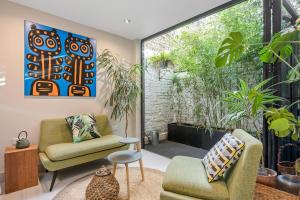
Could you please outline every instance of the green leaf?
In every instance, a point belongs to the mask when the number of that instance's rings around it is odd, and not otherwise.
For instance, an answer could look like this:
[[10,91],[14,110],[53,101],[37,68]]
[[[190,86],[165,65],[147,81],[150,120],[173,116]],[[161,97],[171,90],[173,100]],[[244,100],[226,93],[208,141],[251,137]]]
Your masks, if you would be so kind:
[[290,112],[288,111],[286,107],[282,107],[280,108],[270,108],[266,111],[265,115],[267,119],[267,123],[270,125],[272,121],[273,121],[280,118],[284,118],[290,121],[290,123],[291,123],[295,124],[297,120],[296,120],[294,115]]
[[224,67],[226,65],[228,57],[228,55],[223,55],[225,54],[222,55],[218,55],[215,59],[215,65],[218,67]]
[[275,132],[275,135],[278,137],[286,137],[290,134],[290,130],[286,130],[279,132]]
[[291,137],[293,141],[298,141],[299,140],[299,136],[298,133],[294,132]]
[[290,124],[288,120],[284,118],[280,118],[275,120],[270,123],[269,129],[274,131],[277,136],[282,137],[286,137],[289,133],[288,131],[290,127]]
[[[275,103],[282,100],[278,96],[273,95],[274,91],[269,89],[262,89],[270,80],[270,79],[263,81],[259,83],[255,86],[250,88],[248,84],[244,80],[240,79],[240,82],[237,91],[225,91],[226,97],[223,99],[226,104],[228,109],[228,113],[225,118],[227,123],[236,124],[241,121],[246,119],[251,119],[252,121],[256,121],[262,112],[263,113],[266,109],[266,105]],[[255,127],[257,132],[262,131],[257,127]]]
[[290,134],[292,139],[295,140],[299,140],[299,136],[300,120],[297,120],[293,113],[289,112],[286,107],[282,107],[280,108],[271,108],[266,111],[265,116],[266,116],[268,125],[269,125],[269,129],[274,131],[275,135],[279,137],[285,137],[289,135]]
[[290,57],[293,52],[293,49],[290,42],[291,41],[295,40],[297,36],[297,31],[294,27],[290,27],[280,32],[275,34],[272,38],[269,44],[262,49],[259,53],[261,61],[267,63],[274,63],[278,60],[278,56],[282,59],[286,59]]
[[300,78],[300,63],[298,63],[294,68],[289,70],[288,75],[287,77],[290,82],[294,82],[299,80]]
[[241,33],[242,32],[231,32],[229,35],[229,37],[224,39],[218,51],[217,57],[215,59],[215,65],[218,67],[224,67],[224,66],[232,64],[235,60],[239,59],[244,50],[243,37]]
[[243,93],[247,93],[249,89],[248,85],[244,80],[240,79],[239,78],[240,84],[240,89],[242,92]]
[[286,44],[288,45],[283,46],[279,51],[280,54],[279,54],[283,59],[288,58],[292,55],[293,51],[293,48],[291,44]]
[[254,87],[256,91],[257,90],[260,90],[261,89],[266,85],[273,79],[271,78],[267,78],[269,79],[264,80],[259,83]]

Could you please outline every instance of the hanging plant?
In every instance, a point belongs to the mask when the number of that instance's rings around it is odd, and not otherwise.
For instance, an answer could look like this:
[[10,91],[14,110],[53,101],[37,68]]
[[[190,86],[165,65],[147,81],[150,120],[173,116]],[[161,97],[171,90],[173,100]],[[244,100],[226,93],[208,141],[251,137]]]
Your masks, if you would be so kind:
[[161,54],[155,55],[149,58],[149,63],[157,69],[158,69],[159,77],[159,81],[162,77],[161,72],[161,69],[166,69],[171,66],[173,66],[172,58],[171,57],[170,53],[164,52],[159,53]]
[[166,52],[161,52],[160,54],[156,55],[153,56],[149,58],[149,64],[151,64],[156,67],[159,68],[164,69],[168,68],[169,64],[173,64],[170,54]]

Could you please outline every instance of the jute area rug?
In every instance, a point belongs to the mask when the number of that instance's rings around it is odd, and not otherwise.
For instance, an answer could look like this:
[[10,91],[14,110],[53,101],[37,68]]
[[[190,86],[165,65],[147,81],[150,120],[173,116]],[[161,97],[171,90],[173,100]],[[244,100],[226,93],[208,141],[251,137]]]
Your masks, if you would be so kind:
[[[154,169],[144,168],[145,181],[141,182],[140,168],[130,167],[129,169],[130,191],[130,200],[159,200],[159,198],[163,176],[163,172]],[[93,176],[94,175],[90,175],[79,179],[67,186],[54,197],[54,200],[85,200],[85,191],[87,187]],[[125,168],[117,168],[116,175],[116,179],[118,180],[120,187],[119,200],[127,200],[127,190],[126,175]]]
[[[160,191],[162,190],[161,186],[163,177],[163,172],[154,169],[144,168],[145,177],[145,181],[141,182],[140,169],[138,168],[129,168],[130,180],[130,190],[131,200],[159,200]],[[93,176],[93,174],[79,179],[72,183],[67,186],[54,197],[54,200],[85,200],[85,191],[89,183]],[[291,200],[300,200],[297,196],[278,190],[260,184],[256,184],[255,200],[284,200],[282,199]],[[119,200],[127,200],[127,192],[126,177],[125,168],[118,168],[116,173],[116,177],[120,185]]]

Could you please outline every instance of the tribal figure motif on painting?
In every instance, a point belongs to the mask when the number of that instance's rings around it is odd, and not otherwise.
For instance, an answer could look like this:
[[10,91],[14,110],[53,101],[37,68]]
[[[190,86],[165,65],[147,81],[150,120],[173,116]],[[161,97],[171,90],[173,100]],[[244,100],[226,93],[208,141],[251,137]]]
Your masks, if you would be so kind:
[[66,32],[61,30],[54,29],[47,26],[25,21],[25,68],[24,75],[25,95],[40,96],[96,96],[96,55],[95,51],[96,47],[96,41],[93,39]]
[[65,80],[71,82],[68,88],[68,96],[90,96],[90,88],[85,84],[91,84],[94,82],[91,78],[95,75],[93,71],[89,71],[95,67],[95,62],[86,63],[93,58],[93,47],[89,39],[84,40],[77,37],[75,37],[71,34],[69,34],[65,42],[65,49],[68,56],[64,57],[67,64],[64,68],[67,73],[64,73],[63,76]]
[[36,96],[46,95],[53,96],[59,96],[60,92],[58,84],[54,81],[61,78],[60,72],[63,70],[61,65],[64,60],[60,57],[54,57],[61,53],[61,42],[59,37],[54,29],[50,31],[46,30],[37,29],[33,23],[29,32],[28,37],[29,46],[33,53],[26,54],[26,59],[31,62],[27,63],[28,72],[28,76],[34,79],[31,85],[30,94]]

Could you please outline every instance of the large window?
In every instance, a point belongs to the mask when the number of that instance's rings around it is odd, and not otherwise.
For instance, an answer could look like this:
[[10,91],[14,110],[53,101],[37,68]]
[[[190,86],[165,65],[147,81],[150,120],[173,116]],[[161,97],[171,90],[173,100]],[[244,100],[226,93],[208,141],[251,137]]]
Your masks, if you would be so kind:
[[[143,42],[143,64],[148,67],[144,74],[144,133],[147,134],[152,131],[155,130],[161,133],[166,133],[168,124],[172,122],[181,123],[187,123],[199,127],[203,127],[209,130],[216,129],[225,129],[229,128],[222,120],[226,113],[226,108],[223,103],[224,91],[235,89],[240,78],[252,85],[262,80],[262,65],[255,57],[261,46],[254,46],[236,63],[233,66],[225,68],[216,68],[214,62],[215,57],[222,41],[229,32],[236,31],[242,32],[248,42],[255,43],[261,43],[263,35],[263,12],[261,0],[249,0],[239,4],[218,12],[199,19],[193,22],[161,35]],[[250,131],[253,129],[251,123],[243,122],[237,126]],[[258,126],[262,126],[261,122]]]

